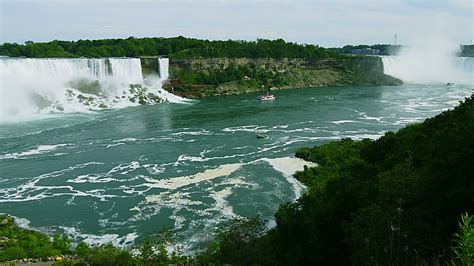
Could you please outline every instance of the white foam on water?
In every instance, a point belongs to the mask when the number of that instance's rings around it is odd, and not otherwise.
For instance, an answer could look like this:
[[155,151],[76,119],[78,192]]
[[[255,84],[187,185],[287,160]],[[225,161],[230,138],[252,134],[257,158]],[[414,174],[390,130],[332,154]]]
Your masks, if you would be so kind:
[[[245,165],[252,165],[259,162],[266,162],[277,171],[283,174],[291,185],[296,198],[302,195],[304,188],[292,175],[296,171],[303,170],[304,165],[314,166],[315,164],[291,157],[281,158],[264,158],[244,163],[223,164],[213,169],[208,169],[195,174],[159,180],[153,179],[147,176],[140,175],[140,179],[146,180],[144,184],[137,185],[153,189],[166,189],[156,194],[143,194],[145,199],[136,206],[130,208],[130,212],[137,212],[127,221],[146,221],[161,213],[164,208],[173,211],[168,218],[174,220],[174,228],[180,231],[180,235],[189,239],[189,235],[199,234],[199,238],[212,234],[217,226],[223,222],[240,215],[235,213],[232,205],[228,200],[236,188],[244,188],[252,191],[258,188],[259,184],[248,180],[242,175],[231,175]],[[216,182],[203,184],[200,188],[201,192],[195,190],[196,184],[213,180],[218,177],[225,177]],[[196,243],[189,243],[185,246],[185,250],[191,250]],[[211,204],[208,199],[214,200]],[[207,150],[203,153],[211,152]]]
[[155,164],[144,164],[143,167],[147,170],[149,174],[154,175],[158,175],[164,173],[164,171],[167,169],[161,165]]
[[315,163],[304,160],[300,158],[292,157],[283,157],[279,158],[263,158],[259,160],[264,161],[268,163],[276,170],[284,175],[289,176],[293,175],[295,172],[300,171],[304,169],[304,166],[311,167],[315,167],[318,165]]
[[423,117],[400,117],[399,120],[396,121],[392,124],[397,125],[405,125],[409,124],[418,123],[422,122],[424,119]]
[[205,157],[201,154],[202,155],[198,157],[196,156],[192,156],[186,155],[184,154],[179,156],[177,160],[174,164],[176,166],[188,161],[191,162],[204,162],[212,160],[217,160],[228,159],[238,157],[244,157],[253,154],[257,153],[255,152],[250,152],[252,153],[242,154],[236,154],[224,156],[210,157]]
[[[0,203],[13,202],[23,202],[40,200],[46,198],[66,196],[73,197],[89,197],[96,198],[102,201],[121,196],[105,194],[105,190],[101,189],[84,190],[84,191],[76,189],[69,185],[59,185],[53,186],[39,185],[38,183],[43,180],[60,177],[68,174],[78,169],[82,169],[92,165],[101,165],[101,162],[89,162],[72,166],[59,170],[33,177],[29,178],[23,183],[17,184],[13,187],[8,187],[0,188]],[[82,182],[80,179],[76,181]],[[20,179],[16,180],[20,182]]]
[[110,175],[104,174],[87,174],[85,175],[80,175],[73,179],[69,179],[65,182],[75,183],[79,183],[77,184],[84,183],[100,183],[119,182],[124,182],[128,180],[118,180],[109,176]]
[[234,213],[232,206],[230,206],[230,205],[226,199],[226,198],[232,194],[232,188],[228,187],[225,188],[217,191],[214,190],[210,191],[210,195],[215,201],[214,209],[219,210],[220,210],[222,215],[227,218],[230,218],[238,216]]
[[101,245],[110,243],[115,246],[124,247],[133,245],[135,240],[139,237],[138,233],[133,232],[121,237],[117,234],[101,234],[101,235],[81,233],[79,230],[74,227],[68,227],[60,226],[59,228],[66,234],[76,241],[82,241],[90,245],[96,245],[100,246]]
[[[148,203],[154,202],[155,203],[160,203],[160,205],[165,205],[170,203],[181,205],[193,205],[193,202],[189,200],[190,194],[189,192],[184,192],[176,191],[178,192],[168,193],[170,192],[165,192],[161,194],[153,195],[149,195],[145,196],[145,201]],[[178,204],[178,202],[181,202],[181,204]]]
[[243,149],[254,148],[251,146],[244,146],[240,147],[233,147],[230,149],[235,150],[239,150]]
[[108,144],[106,147],[106,149],[117,146],[123,145],[126,143],[115,143],[113,144]]
[[208,181],[221,176],[227,176],[238,170],[242,165],[241,163],[236,163],[234,164],[225,164],[213,169],[208,169],[202,172],[192,175],[171,178],[158,180],[150,178],[145,177],[144,179],[148,182],[143,185],[154,188],[175,189],[204,181]]
[[375,140],[383,136],[384,132],[379,132],[375,134],[365,134],[349,135],[345,135],[344,138],[350,138],[354,140],[358,140],[369,139]]
[[[245,188],[250,189],[254,189],[258,188],[259,185],[256,183],[246,180],[245,181],[245,177],[241,175],[237,176],[239,177],[233,178],[227,178],[221,181],[222,182],[218,184],[221,185],[226,185],[234,187]],[[251,162],[252,164],[255,162]]]
[[363,113],[362,115],[364,116],[360,119],[369,120],[374,120],[378,122],[381,122],[384,117],[376,117],[368,116],[367,114]]
[[197,131],[186,131],[173,133],[170,135],[178,136],[187,135],[194,136],[211,135],[212,135],[212,132],[209,131],[204,129],[201,129]]
[[195,200],[191,200],[190,192],[179,191],[171,190],[167,190],[169,191],[164,191],[159,194],[147,195],[145,196],[145,200],[141,202],[136,206],[129,210],[137,213],[129,220],[134,221],[147,220],[154,216],[158,214],[162,208],[168,208],[173,210],[173,215],[178,217],[177,213],[184,209],[193,213],[197,212],[192,208],[203,205],[202,201]]
[[32,229],[34,228],[30,227],[31,221],[26,218],[17,217],[17,216],[10,215],[8,216],[12,217],[15,223],[16,224],[21,228],[30,230],[34,230]]
[[[121,164],[115,167],[108,172],[108,174],[119,172],[119,174],[126,174],[137,169],[141,168],[141,166],[139,162],[137,161],[131,161],[133,162]],[[124,170],[126,171],[123,171]]]
[[275,219],[268,219],[267,221],[266,219],[265,227],[268,229],[272,229],[276,227],[277,225],[277,223]]
[[178,230],[184,227],[184,223],[188,220],[183,216],[178,215],[178,212],[182,211],[180,210],[182,209],[174,209],[172,214],[169,218],[173,220],[174,222],[174,230]]
[[295,200],[299,198],[304,192],[306,188],[303,184],[293,177],[293,174],[304,169],[304,166],[311,167],[315,167],[318,165],[312,162],[306,161],[302,159],[294,157],[284,157],[280,158],[272,158],[274,159],[266,158],[259,159],[268,163],[277,171],[280,172],[285,176],[287,180],[291,185],[295,195]]
[[265,126],[253,125],[245,125],[247,126],[242,126],[228,127],[221,130],[224,132],[229,132],[233,133],[238,132],[258,132],[265,133],[269,131],[270,130],[265,129],[264,130]]
[[338,124],[351,123],[357,123],[357,121],[351,120],[339,120],[335,121],[331,121],[331,123],[337,124],[340,125]]
[[43,154],[48,153],[57,149],[57,148],[66,146],[66,144],[58,144],[54,145],[39,145],[38,147],[22,152],[12,153],[10,154],[0,155],[0,160],[9,159],[24,159],[29,157],[30,156]]

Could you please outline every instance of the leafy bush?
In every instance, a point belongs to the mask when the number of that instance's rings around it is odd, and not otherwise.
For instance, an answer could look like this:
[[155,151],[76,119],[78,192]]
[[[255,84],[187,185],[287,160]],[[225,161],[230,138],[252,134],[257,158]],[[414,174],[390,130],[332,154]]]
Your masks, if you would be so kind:
[[455,241],[455,246],[453,250],[455,254],[454,262],[460,262],[461,265],[474,265],[474,216],[472,216],[467,213],[461,215],[461,220],[459,223],[459,232],[454,233]]

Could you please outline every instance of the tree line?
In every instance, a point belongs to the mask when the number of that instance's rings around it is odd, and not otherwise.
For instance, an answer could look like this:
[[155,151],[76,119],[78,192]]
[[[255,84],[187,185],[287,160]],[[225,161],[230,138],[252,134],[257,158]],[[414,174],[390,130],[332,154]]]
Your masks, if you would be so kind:
[[[353,50],[370,48],[379,50],[379,55],[394,55],[403,46],[386,44],[362,45],[347,45],[340,48],[325,48],[311,44],[300,44],[292,42],[287,42],[282,39],[271,40],[259,39],[255,41],[233,40],[203,40],[179,36],[170,38],[137,38],[133,37],[118,39],[87,40],[69,41],[54,40],[50,42],[38,43],[28,41],[23,44],[13,43],[5,43],[0,45],[0,55],[14,57],[47,58],[57,57],[62,58],[73,58],[84,57],[88,58],[111,57],[125,57],[156,56],[160,55],[172,58],[211,58],[215,57],[242,58],[293,58],[316,59],[340,57],[344,54],[351,54]],[[474,56],[474,45],[463,45],[460,56]]]
[[220,57],[239,58],[245,57],[252,58],[299,58],[314,59],[336,57],[336,53],[317,45],[288,42],[281,39],[272,40],[260,39],[254,41],[232,40],[203,40],[179,36],[171,38],[139,38],[131,37],[123,39],[82,40],[74,41],[65,41],[55,40],[50,42],[40,43],[36,43],[29,41],[23,44],[11,43],[5,43],[0,46],[0,55],[15,57],[45,58],[58,57],[74,58],[81,57],[93,58],[102,57],[126,57],[155,56],[160,55],[172,58],[195,58],[199,57],[204,58]]

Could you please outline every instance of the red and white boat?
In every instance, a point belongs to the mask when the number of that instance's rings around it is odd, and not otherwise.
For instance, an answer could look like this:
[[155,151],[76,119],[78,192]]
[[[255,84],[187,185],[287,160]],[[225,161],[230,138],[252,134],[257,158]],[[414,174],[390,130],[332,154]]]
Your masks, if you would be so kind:
[[260,95],[255,98],[258,100],[263,101],[267,101],[276,99],[276,97],[274,95],[270,94],[267,92],[266,94]]

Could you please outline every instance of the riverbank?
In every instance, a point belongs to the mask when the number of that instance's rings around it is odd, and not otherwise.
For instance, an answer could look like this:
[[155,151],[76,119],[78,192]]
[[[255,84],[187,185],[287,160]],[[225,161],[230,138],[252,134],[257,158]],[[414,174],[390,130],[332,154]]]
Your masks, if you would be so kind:
[[169,67],[170,77],[164,88],[170,92],[189,98],[200,98],[208,96],[231,95],[258,91],[321,87],[326,86],[361,85],[398,85],[403,84],[401,80],[384,74],[382,60],[378,57],[346,57],[348,58],[317,59],[313,60],[305,59],[263,59],[241,58],[209,58],[171,59]]

